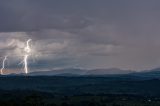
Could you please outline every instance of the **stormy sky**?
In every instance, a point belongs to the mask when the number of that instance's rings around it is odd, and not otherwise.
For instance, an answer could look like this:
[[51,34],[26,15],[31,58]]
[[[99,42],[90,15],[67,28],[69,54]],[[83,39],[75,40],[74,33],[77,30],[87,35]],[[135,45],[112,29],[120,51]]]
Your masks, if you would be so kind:
[[21,64],[19,64],[23,58],[23,49],[27,39],[32,39],[32,55],[29,59],[29,65],[31,70],[50,70],[56,68],[85,68],[89,69],[102,68],[116,68],[134,70],[143,70],[160,67],[160,1],[158,0],[0,0],[0,57],[1,61],[6,54],[8,57],[7,66],[9,70],[16,70],[21,69]]

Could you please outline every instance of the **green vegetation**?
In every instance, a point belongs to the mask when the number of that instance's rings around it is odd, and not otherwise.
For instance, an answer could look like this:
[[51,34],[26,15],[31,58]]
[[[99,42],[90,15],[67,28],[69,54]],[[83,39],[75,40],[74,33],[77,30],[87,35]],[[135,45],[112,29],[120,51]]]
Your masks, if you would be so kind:
[[0,106],[160,106],[160,80],[158,79],[149,79],[125,77],[86,77],[48,77],[40,76],[36,77],[24,76],[15,76],[11,77],[7,76],[5,77],[0,77]]
[[21,94],[23,92],[17,92],[16,90],[16,97],[11,93],[15,93],[14,91],[11,91],[2,95],[6,96],[5,98],[1,97],[0,104],[0,106],[160,106],[160,98],[156,97],[145,97],[133,95],[117,95],[109,94],[103,95],[105,94],[95,95],[88,94],[69,96],[64,96],[56,95],[54,96],[50,94],[41,92],[29,91],[22,91],[26,94],[25,96]]

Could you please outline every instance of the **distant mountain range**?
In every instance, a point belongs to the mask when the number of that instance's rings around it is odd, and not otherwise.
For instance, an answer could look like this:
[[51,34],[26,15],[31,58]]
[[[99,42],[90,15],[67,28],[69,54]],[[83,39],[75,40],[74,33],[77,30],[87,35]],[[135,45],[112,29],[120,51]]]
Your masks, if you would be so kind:
[[150,78],[156,78],[160,79],[160,68],[154,68],[156,69],[146,70],[139,72],[130,73],[130,75],[137,77]]
[[[28,76],[109,76],[118,75],[130,77],[135,77],[140,78],[138,77],[145,78],[160,78],[160,68],[158,68],[150,70],[146,70],[138,72],[130,70],[122,70],[117,68],[103,69],[94,69],[90,70],[84,69],[77,69],[72,68],[68,69],[58,69],[50,71],[37,71],[29,73],[28,72]],[[26,75],[24,74],[9,74],[14,76],[17,75]]]
[[83,69],[61,69],[49,71],[45,71],[33,72],[29,73],[29,75],[46,75],[50,76],[54,75],[61,76],[72,76],[87,75],[107,75],[122,74],[126,74],[133,73],[133,71],[127,70],[123,70],[115,68],[110,68],[112,69],[95,69],[91,70]]

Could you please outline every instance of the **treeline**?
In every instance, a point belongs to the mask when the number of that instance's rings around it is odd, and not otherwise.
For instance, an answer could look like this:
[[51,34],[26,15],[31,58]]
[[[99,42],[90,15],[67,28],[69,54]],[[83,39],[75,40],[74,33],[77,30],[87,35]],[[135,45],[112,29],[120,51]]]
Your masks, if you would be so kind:
[[114,94],[104,94],[94,95],[90,94],[74,95],[70,96],[54,95],[47,93],[31,91],[27,92],[23,91],[13,91],[13,93],[9,92],[1,93],[0,96],[0,106],[160,106],[160,98],[158,97],[149,97],[133,95]]

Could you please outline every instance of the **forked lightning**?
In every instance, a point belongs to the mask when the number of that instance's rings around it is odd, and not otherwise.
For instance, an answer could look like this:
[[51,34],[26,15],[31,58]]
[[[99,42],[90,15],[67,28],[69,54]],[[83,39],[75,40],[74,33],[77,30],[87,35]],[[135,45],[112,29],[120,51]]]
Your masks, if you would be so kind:
[[26,43],[26,47],[24,49],[25,53],[23,61],[24,63],[24,68],[26,75],[28,72],[28,58],[31,52],[31,50],[30,43],[32,39],[28,39]]
[[5,68],[5,63],[7,59],[7,57],[6,55],[4,59],[3,59],[1,71],[1,75],[3,75],[3,71]]

